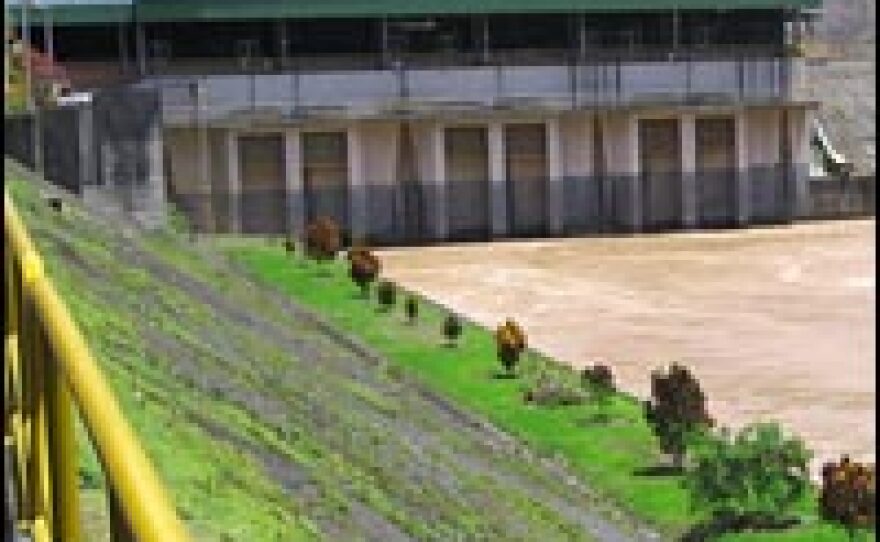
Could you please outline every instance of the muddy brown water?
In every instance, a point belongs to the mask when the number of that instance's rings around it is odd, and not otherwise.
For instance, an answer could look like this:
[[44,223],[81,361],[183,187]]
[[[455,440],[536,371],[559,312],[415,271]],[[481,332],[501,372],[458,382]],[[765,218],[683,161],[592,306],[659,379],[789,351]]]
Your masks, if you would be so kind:
[[721,424],[737,427],[750,421],[775,420],[804,439],[815,454],[814,476],[821,462],[845,453],[862,460],[875,461],[875,224],[873,220],[806,223],[787,227],[616,238],[579,238],[382,250],[383,275],[492,327],[508,315],[523,323],[533,346],[577,368],[599,361],[610,364],[621,387],[644,398],[649,392],[651,370],[677,360],[691,367],[709,397],[711,412]]

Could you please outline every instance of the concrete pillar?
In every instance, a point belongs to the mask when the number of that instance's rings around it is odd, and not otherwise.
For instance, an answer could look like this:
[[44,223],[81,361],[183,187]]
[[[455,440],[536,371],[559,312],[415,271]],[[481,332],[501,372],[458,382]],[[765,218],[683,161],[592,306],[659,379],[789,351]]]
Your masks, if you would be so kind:
[[210,157],[210,152],[205,102],[205,90],[200,84],[197,89],[197,124],[196,122],[198,153],[197,161],[198,167],[198,179],[199,187],[198,194],[199,200],[198,205],[203,217],[203,224],[208,232],[216,232],[216,219],[213,209]]
[[547,208],[546,213],[548,230],[551,235],[558,235],[563,233],[565,224],[564,205],[563,200],[564,196],[563,189],[563,162],[560,124],[558,118],[552,118],[545,121],[545,131],[547,155],[548,178],[547,191]]
[[97,181],[97,172],[95,168],[96,161],[93,149],[94,143],[94,133],[93,124],[94,114],[92,104],[87,104],[78,110],[79,121],[78,124],[78,144],[79,166],[79,185],[82,187],[95,185]]
[[148,155],[148,180],[147,193],[144,197],[145,203],[142,219],[144,225],[148,227],[158,227],[163,223],[166,215],[165,211],[167,198],[165,192],[163,145],[163,137],[161,120],[156,118],[150,128],[150,134],[147,151]]
[[681,114],[680,121],[681,174],[682,214],[682,226],[687,229],[694,228],[698,226],[697,207],[696,163],[695,134],[695,115],[691,113]]
[[747,225],[751,219],[751,186],[749,174],[748,135],[748,127],[746,110],[738,110],[735,115],[736,178],[736,195],[737,199],[736,212],[736,220],[738,225],[743,226]]
[[355,122],[347,129],[348,175],[350,200],[350,227],[351,239],[355,242],[363,240],[367,233],[367,205],[364,169],[363,143],[362,139],[361,127]]
[[626,153],[624,167],[625,179],[629,186],[630,200],[630,213],[629,226],[634,233],[642,230],[642,202],[639,161],[639,128],[637,115],[632,114],[627,117],[625,123]]
[[490,191],[489,195],[490,205],[490,212],[491,234],[495,237],[502,237],[508,234],[507,205],[507,196],[505,156],[504,126],[502,122],[494,121],[488,124],[488,156]]
[[429,192],[433,195],[434,206],[433,227],[435,240],[441,241],[446,239],[448,235],[448,222],[446,168],[445,124],[438,122],[433,125],[431,133],[432,156],[432,170],[430,179],[433,190]]
[[138,75],[145,75],[147,71],[147,56],[145,31],[143,27],[143,23],[137,20],[135,27],[136,34],[135,39],[136,39],[135,43],[138,69]]
[[229,201],[230,225],[230,233],[241,233],[241,185],[239,156],[238,133],[233,130],[228,130],[226,140],[226,148],[228,160]]
[[810,146],[810,129],[814,112],[806,109],[801,110],[791,109],[788,114],[792,157],[792,165],[794,177],[795,207],[795,218],[804,218],[809,216],[811,208],[809,193],[809,168],[811,151]]
[[301,142],[300,131],[295,128],[290,128],[284,131],[284,166],[287,219],[287,234],[303,240],[305,234],[305,200],[301,148]]

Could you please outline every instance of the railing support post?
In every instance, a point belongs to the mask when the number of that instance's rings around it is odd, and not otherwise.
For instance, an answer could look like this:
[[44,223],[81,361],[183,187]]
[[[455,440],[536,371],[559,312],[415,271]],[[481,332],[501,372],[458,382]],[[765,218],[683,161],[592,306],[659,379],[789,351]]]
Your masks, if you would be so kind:
[[49,426],[52,430],[50,437],[50,460],[53,484],[52,493],[53,500],[52,504],[54,536],[56,541],[77,542],[81,541],[77,468],[77,450],[71,396],[62,369],[51,352],[47,352],[49,364],[48,376],[49,410]]
[[32,395],[34,402],[34,410],[31,425],[32,434],[31,441],[32,458],[31,475],[34,509],[34,519],[42,518],[50,538],[54,532],[52,498],[52,480],[50,466],[48,408],[47,369],[47,339],[44,331],[40,326],[39,318],[35,310],[31,312],[31,325],[34,338],[32,357],[24,362],[33,365]]
[[110,529],[110,538],[111,542],[137,542],[130,526],[126,519],[125,515],[117,494],[109,480],[107,484],[107,494]]

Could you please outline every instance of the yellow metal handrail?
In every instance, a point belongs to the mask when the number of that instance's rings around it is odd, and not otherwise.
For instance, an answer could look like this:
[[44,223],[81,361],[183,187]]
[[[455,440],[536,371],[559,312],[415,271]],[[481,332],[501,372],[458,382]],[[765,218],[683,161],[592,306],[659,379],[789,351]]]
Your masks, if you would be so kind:
[[112,392],[105,381],[85,341],[51,282],[43,273],[41,260],[8,194],[4,192],[6,297],[6,352],[4,372],[7,441],[11,438],[15,451],[14,462],[18,525],[30,531],[36,542],[79,542],[81,538],[76,449],[72,406],[76,406],[96,448],[107,478],[112,539],[116,541],[165,542],[186,542],[189,538],[151,464],[125,419]]

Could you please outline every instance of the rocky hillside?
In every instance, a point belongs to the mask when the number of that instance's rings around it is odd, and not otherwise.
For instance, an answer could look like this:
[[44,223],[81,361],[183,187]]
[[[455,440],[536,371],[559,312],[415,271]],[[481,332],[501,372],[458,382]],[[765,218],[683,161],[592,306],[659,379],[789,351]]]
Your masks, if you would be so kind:
[[799,90],[799,98],[819,101],[822,105],[819,114],[836,149],[854,162],[857,174],[872,174],[876,171],[875,102],[875,78],[876,6],[873,0],[825,0],[825,17],[815,25],[816,37],[841,53],[841,57],[821,61],[809,60]]

